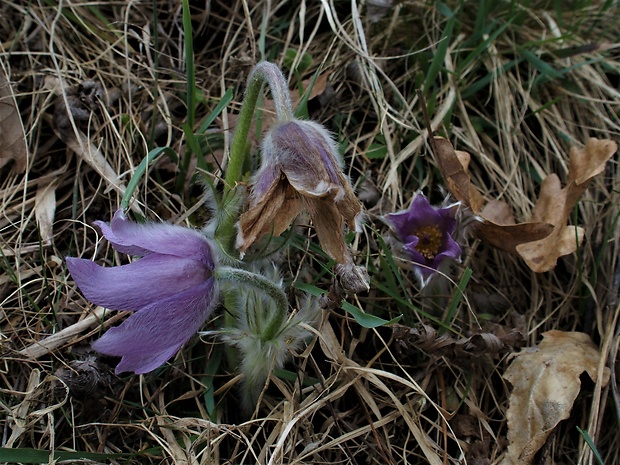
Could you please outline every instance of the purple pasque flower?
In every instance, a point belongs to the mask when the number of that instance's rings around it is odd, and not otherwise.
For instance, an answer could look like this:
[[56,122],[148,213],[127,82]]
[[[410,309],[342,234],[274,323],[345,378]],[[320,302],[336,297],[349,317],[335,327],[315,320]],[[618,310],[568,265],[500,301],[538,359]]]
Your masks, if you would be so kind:
[[426,197],[420,191],[413,200],[409,209],[399,212],[387,215],[386,220],[393,228],[399,241],[403,243],[403,249],[414,264],[414,268],[424,286],[430,278],[434,274],[445,259],[449,258],[457,260],[461,254],[461,248],[452,237],[456,226],[455,213],[456,204],[442,208],[438,208],[431,206]]
[[349,253],[344,240],[344,225],[353,230],[359,230],[361,221],[361,204],[355,195],[348,179],[342,172],[343,167],[335,141],[324,127],[315,122],[293,119],[279,122],[264,138],[262,145],[262,164],[254,179],[248,209],[240,216],[237,246],[243,254],[257,240],[270,233],[277,237],[286,230],[301,211],[305,210],[309,212],[323,250],[338,263],[350,262]]
[[116,373],[132,371],[138,374],[148,373],[166,362],[199,330],[213,310],[218,297],[218,286],[213,275],[215,264],[214,250],[210,241],[198,231],[176,225],[155,223],[140,224],[129,221],[123,211],[118,209],[109,225],[100,221],[94,222],[118,252],[143,257],[129,264],[112,267],[101,267],[90,260],[67,257],[67,265],[73,278],[86,298],[95,304],[115,310],[131,310],[135,312],[119,326],[111,328],[98,340],[94,342],[93,348],[100,353],[122,357],[116,369]]

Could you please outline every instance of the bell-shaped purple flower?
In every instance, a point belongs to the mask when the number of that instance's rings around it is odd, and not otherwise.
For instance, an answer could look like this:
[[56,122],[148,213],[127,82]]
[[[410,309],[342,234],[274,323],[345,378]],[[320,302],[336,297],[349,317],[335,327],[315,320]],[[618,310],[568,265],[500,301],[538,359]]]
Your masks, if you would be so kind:
[[452,238],[456,224],[455,216],[456,204],[443,208],[438,208],[431,206],[427,199],[422,193],[418,193],[413,200],[409,209],[386,216],[386,220],[393,228],[399,241],[403,242],[403,248],[406,254],[413,262],[415,270],[424,286],[446,258],[457,259],[461,256],[461,249],[457,242]]
[[100,221],[94,222],[118,252],[143,257],[129,264],[113,267],[102,267],[89,260],[70,257],[66,259],[69,270],[76,283],[87,299],[96,304],[116,310],[131,310],[135,312],[119,326],[109,329],[92,347],[100,353],[122,357],[116,369],[116,373],[132,371],[138,374],[148,373],[166,362],[199,330],[211,313],[217,300],[218,286],[213,274],[215,267],[215,258],[212,245],[204,235],[197,231],[177,225],[153,223],[140,224],[129,221],[122,210],[118,210],[109,225]]

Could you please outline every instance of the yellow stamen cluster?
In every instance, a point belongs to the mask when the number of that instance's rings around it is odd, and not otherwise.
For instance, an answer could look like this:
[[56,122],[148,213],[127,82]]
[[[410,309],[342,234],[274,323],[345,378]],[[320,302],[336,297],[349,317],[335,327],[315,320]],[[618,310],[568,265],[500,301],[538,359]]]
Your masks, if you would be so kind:
[[432,260],[439,252],[442,245],[443,238],[443,234],[438,225],[427,225],[419,228],[415,234],[419,239],[419,241],[415,248],[421,255],[430,260]]

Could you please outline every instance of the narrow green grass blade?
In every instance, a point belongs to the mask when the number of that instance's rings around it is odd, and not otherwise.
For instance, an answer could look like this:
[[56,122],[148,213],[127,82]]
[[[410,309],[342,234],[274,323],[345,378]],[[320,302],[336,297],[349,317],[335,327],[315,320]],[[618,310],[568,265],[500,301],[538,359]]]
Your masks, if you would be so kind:
[[157,157],[163,153],[169,156],[177,163],[178,159],[176,152],[170,147],[159,147],[150,151],[137,167],[128,185],[121,202],[121,207],[123,210],[127,209],[132,196],[147,168]]
[[473,273],[472,268],[466,268],[463,273],[460,280],[455,294],[451,302],[447,311],[446,316],[444,320],[444,325],[448,327],[452,327],[452,322],[456,313],[458,306],[461,301],[468,283]]
[[[357,323],[366,328],[374,328],[393,324],[399,321],[402,317],[402,315],[390,320],[386,320],[366,313],[360,308],[343,301],[342,308],[353,316]],[[318,297],[325,293],[324,291],[307,283],[295,282],[295,288],[306,292],[316,297]]]
[[520,48],[519,51],[522,56],[536,69],[549,80],[556,79],[562,77],[563,73],[557,70],[552,66],[543,60],[539,58],[531,51],[526,49]]
[[476,93],[484,88],[489,86],[492,80],[498,76],[508,71],[514,67],[523,60],[515,60],[510,61],[507,63],[489,73],[484,77],[476,81],[461,92],[462,99],[467,99]]
[[[393,290],[392,296],[407,295],[406,288],[401,276],[400,272],[393,258],[391,251],[380,234],[376,231],[376,237],[382,251],[381,260],[385,262],[388,266],[387,270],[384,270],[385,273],[384,278],[387,282],[389,288]],[[399,292],[396,288],[395,283],[390,285],[395,279],[403,292]]]
[[[299,102],[297,109],[295,111],[295,116],[299,118],[308,118],[308,113],[307,104],[312,90],[320,73],[320,69],[318,69],[313,76],[311,81],[308,86],[305,90],[302,97]],[[299,78],[300,86],[301,84],[301,79]]]
[[432,86],[444,65],[444,62],[456,20],[456,16],[452,13],[447,22],[434,56],[429,68],[426,74],[426,78],[423,86],[424,92],[429,92],[430,87]]
[[[0,448],[0,462],[5,463],[49,463],[51,452],[46,450],[33,449],[29,448]],[[155,448],[143,451],[138,454],[134,453],[96,453],[72,451],[54,451],[53,456],[53,461],[78,460],[82,460],[105,461],[117,458],[125,458],[134,457],[138,455],[153,454],[153,453],[160,454],[160,448]]]
[[599,465],[605,465],[603,460],[597,448],[592,439],[587,431],[583,430],[577,426],[576,428],[583,437],[587,445],[589,446],[593,453]]
[[230,102],[234,98],[233,89],[229,88],[222,97],[217,105],[209,114],[201,124],[196,134],[204,134],[208,128],[215,120],[219,116],[223,110]]
[[193,35],[190,9],[189,4],[189,0],[183,0],[182,2],[185,55],[186,77],[186,93],[187,115],[187,124],[193,129],[195,117],[196,83],[193,46]]
[[484,40],[473,50],[468,54],[466,58],[458,63],[457,73],[459,73],[466,69],[472,61],[477,58],[480,58],[489,47],[508,27],[511,23],[511,21],[507,21],[498,28]]
[[214,381],[220,369],[222,357],[222,351],[220,346],[216,346],[209,360],[205,369],[205,375],[202,379],[202,383],[205,385],[206,389],[203,395],[203,398],[206,410],[210,420],[215,422],[216,418],[216,405],[214,393],[215,392],[214,385]]
[[[185,55],[186,77],[186,100],[187,112],[186,125],[193,131],[195,119],[196,103],[196,84],[193,45],[193,34],[191,20],[191,16],[189,4],[189,0],[182,0],[183,20]],[[192,152],[191,147],[187,147],[179,171],[176,184],[176,191],[180,193],[183,191],[185,179],[187,178]]]
[[183,123],[181,126],[183,131],[186,138],[187,144],[193,154],[200,154],[201,151],[199,142],[193,131],[193,128],[186,123]]

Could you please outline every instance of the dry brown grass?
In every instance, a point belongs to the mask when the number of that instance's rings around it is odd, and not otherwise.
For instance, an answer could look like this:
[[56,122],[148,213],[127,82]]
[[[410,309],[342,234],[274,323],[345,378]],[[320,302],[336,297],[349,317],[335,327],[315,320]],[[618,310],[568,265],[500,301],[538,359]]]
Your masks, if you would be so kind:
[[[394,335],[391,328],[363,329],[345,311],[326,312],[320,332],[288,369],[297,379],[274,376],[251,419],[239,412],[238,377],[223,361],[221,344],[210,338],[195,339],[170,364],[147,376],[113,376],[114,361],[91,354],[88,343],[125,316],[95,308],[79,293],[64,264],[65,255],[90,257],[108,265],[122,260],[91,226],[95,219],[110,219],[136,166],[152,146],[169,146],[182,156],[185,82],[181,2],[157,1],[156,25],[150,1],[67,2],[9,1],[0,5],[0,57],[18,102],[26,136],[28,162],[24,174],[7,167],[0,169],[1,304],[0,427],[3,447],[139,454],[108,460],[115,463],[432,463],[497,464],[507,444],[505,415],[510,389],[502,378],[509,354],[444,354],[431,343],[422,347]],[[209,172],[193,167],[198,175],[217,180],[248,72],[260,58],[261,46],[279,64],[287,47],[310,54],[315,59],[303,79],[318,70],[329,75],[328,90],[310,105],[311,116],[329,126],[342,139],[349,174],[362,191],[362,178],[381,196],[368,201],[368,229],[354,242],[359,262],[374,270],[372,290],[352,303],[385,318],[405,314],[402,324],[435,323],[375,285],[385,279],[378,236],[388,236],[379,216],[406,206],[416,190],[425,189],[437,204],[440,181],[430,155],[421,105],[416,94],[437,51],[447,18],[430,2],[400,1],[376,24],[345,1],[203,3],[192,8],[197,85],[207,102],[196,109],[198,125],[230,87],[236,96],[207,135]],[[620,139],[620,63],[616,30],[617,5],[602,13],[597,5],[560,15],[549,5],[516,6],[521,19],[463,65],[475,27],[476,2],[471,2],[450,39],[441,71],[426,91],[433,128],[473,155],[471,177],[487,198],[499,198],[511,204],[518,219],[528,219],[544,175],[555,172],[565,180],[569,148],[592,137]],[[474,271],[463,305],[449,324],[455,337],[469,335],[487,321],[523,331],[526,346],[536,344],[546,329],[577,330],[590,334],[614,373],[620,337],[618,329],[619,168],[617,156],[593,183],[575,210],[575,221],[586,229],[586,242],[575,255],[562,258],[555,271],[535,275],[519,259],[470,240],[461,264],[445,282],[422,295],[412,275],[403,267],[401,298],[440,320],[466,265]],[[570,419],[560,425],[539,463],[595,463],[574,427],[587,430],[608,464],[619,463],[618,423],[620,410],[616,379],[607,388],[587,380]],[[146,216],[199,227],[208,214],[200,182],[187,182],[184,192],[176,192],[174,166],[162,160],[138,190],[133,208]],[[58,102],[71,105],[72,89],[87,80],[102,84],[102,94],[84,120],[75,125],[59,124]],[[564,73],[543,83],[535,61],[521,60],[476,93],[467,94],[474,83],[522,54],[525,48]],[[319,256],[312,249],[287,257],[290,276],[316,274]],[[68,394],[56,378],[73,372],[79,360],[93,389]],[[384,159],[370,159],[365,154],[374,143],[386,148]],[[50,236],[41,237],[45,214],[54,214]],[[493,12],[499,25],[511,16],[502,7]],[[583,45],[581,52],[559,56],[551,52]],[[216,404],[211,412],[206,393],[211,388]],[[160,54],[154,53],[155,27]]]

